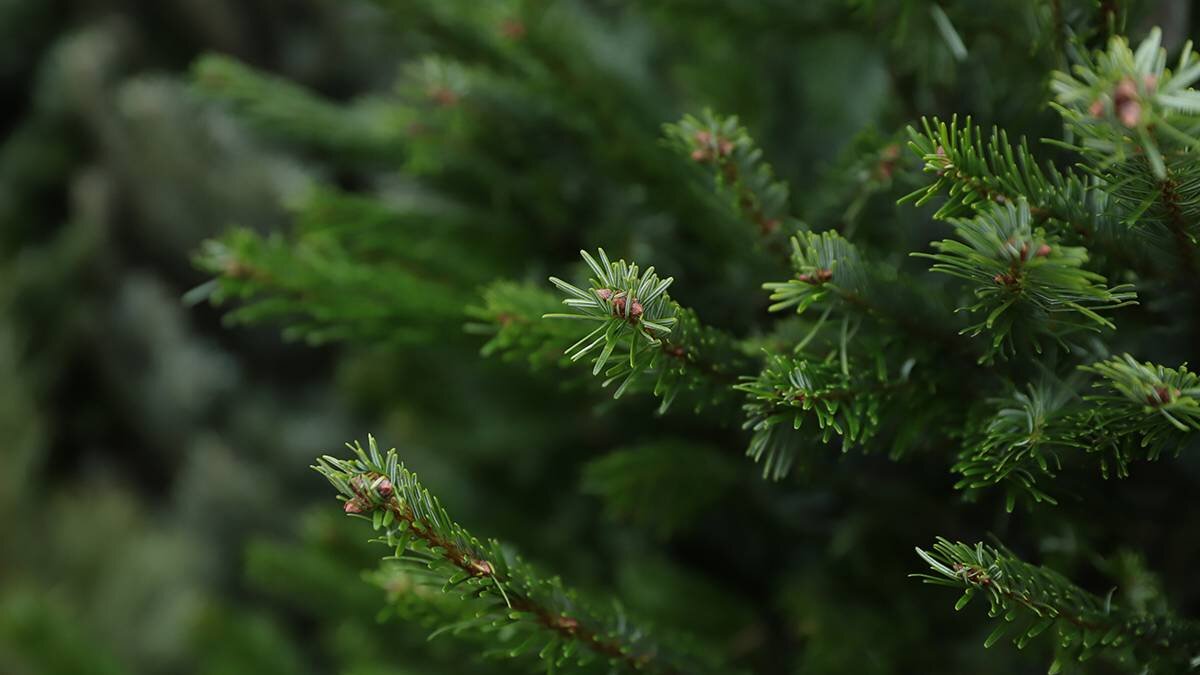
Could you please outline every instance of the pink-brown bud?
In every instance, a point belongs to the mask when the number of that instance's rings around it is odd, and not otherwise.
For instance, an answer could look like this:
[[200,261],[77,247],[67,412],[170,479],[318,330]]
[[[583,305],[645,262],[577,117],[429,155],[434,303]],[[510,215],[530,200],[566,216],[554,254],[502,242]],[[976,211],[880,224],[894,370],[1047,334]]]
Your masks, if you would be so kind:
[[1142,118],[1142,105],[1139,98],[1136,85],[1132,78],[1126,77],[1119,82],[1115,88],[1113,96],[1114,110],[1119,121],[1127,127],[1132,128],[1138,126]]
[[468,566],[472,574],[476,576],[490,576],[494,574],[494,568],[487,560],[477,560],[473,559],[468,562]]
[[1159,386],[1154,389],[1153,393],[1147,396],[1147,404],[1153,407],[1169,404],[1175,401],[1181,394],[1181,390],[1163,386]]
[[[626,298],[624,293],[616,295],[612,302],[612,306],[614,315],[623,318],[626,316]],[[633,322],[639,320],[644,311],[643,306],[635,298],[628,309],[628,321]]]
[[833,275],[832,271],[825,268],[820,268],[811,273],[802,273],[798,275],[798,279],[803,282],[813,285],[817,285],[822,284],[831,280]]

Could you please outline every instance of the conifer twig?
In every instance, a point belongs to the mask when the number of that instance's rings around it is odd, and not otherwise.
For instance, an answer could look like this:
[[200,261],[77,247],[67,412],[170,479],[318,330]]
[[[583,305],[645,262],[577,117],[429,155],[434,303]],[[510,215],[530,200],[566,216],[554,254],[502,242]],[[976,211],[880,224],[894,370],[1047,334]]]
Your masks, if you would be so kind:
[[440,504],[399,461],[394,449],[381,453],[373,437],[366,446],[348,444],[355,458],[344,460],[324,455],[314,467],[340,492],[345,513],[368,520],[382,536],[378,540],[396,549],[392,559],[441,584],[444,591],[454,592],[476,608],[471,618],[439,630],[482,630],[517,646],[505,652],[512,657],[532,652],[551,669],[572,659],[582,665],[601,659],[619,672],[677,675],[712,672],[710,658],[698,647],[686,654],[680,645],[654,640],[647,631],[634,625],[617,606],[608,616],[586,606],[573,592],[564,588],[557,577],[546,578],[493,539],[483,543],[450,518]]
[[739,377],[749,371],[749,362],[737,341],[719,330],[701,323],[695,312],[680,306],[666,292],[673,278],[660,279],[652,267],[642,269],[623,260],[612,262],[602,248],[595,257],[585,251],[579,252],[593,274],[586,289],[554,277],[549,280],[567,296],[562,302],[573,311],[566,313],[547,313],[544,318],[590,322],[598,325],[565,351],[573,362],[592,355],[593,375],[605,375],[604,385],[620,382],[614,392],[615,399],[644,376],[654,377],[653,392],[662,399],[659,411],[665,411],[683,390],[700,391],[699,404],[719,401],[728,396]]
[[787,184],[775,178],[772,168],[763,159],[763,152],[740,124],[736,116],[721,117],[706,109],[699,117],[687,115],[677,124],[666,125],[665,130],[668,139],[695,162],[710,169],[719,192],[727,195],[740,215],[755,226],[761,236],[767,237],[781,231],[790,232],[800,227],[788,214],[788,200],[789,190]]
[[960,610],[979,594],[989,602],[991,616],[1003,618],[983,644],[988,648],[1008,634],[1019,648],[1054,626],[1058,635],[1059,652],[1048,672],[1057,674],[1068,660],[1083,661],[1104,650],[1117,656],[1135,654],[1134,662],[1171,669],[1188,666],[1200,651],[1200,624],[1180,620],[1169,614],[1148,614],[1124,610],[1113,603],[1111,598],[1101,598],[1082,589],[1057,572],[1024,562],[1005,549],[979,543],[974,546],[939,538],[931,550],[915,549],[934,574],[912,574],[928,583],[963,589],[963,594],[954,607]]

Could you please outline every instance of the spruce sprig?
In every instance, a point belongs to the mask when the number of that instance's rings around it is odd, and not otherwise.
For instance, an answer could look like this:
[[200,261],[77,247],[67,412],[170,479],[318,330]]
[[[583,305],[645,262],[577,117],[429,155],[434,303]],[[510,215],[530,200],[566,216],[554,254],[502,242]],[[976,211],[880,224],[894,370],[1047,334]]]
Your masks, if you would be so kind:
[[1166,68],[1166,50],[1161,46],[1162,34],[1156,27],[1135,51],[1124,36],[1113,36],[1106,49],[1093,55],[1081,54],[1082,61],[1069,73],[1060,71],[1053,74],[1051,82],[1056,108],[1080,140],[1069,147],[1078,150],[1099,166],[1109,166],[1137,157],[1146,157],[1154,175],[1161,181],[1169,178],[1165,156],[1200,149],[1200,92],[1189,87],[1200,78],[1200,59],[1189,41],[1183,48],[1174,71]]
[[939,538],[931,549],[916,548],[917,553],[930,567],[932,574],[913,574],[927,583],[960,589],[964,592],[954,607],[961,611],[974,597],[981,596],[987,600],[991,617],[1001,621],[983,643],[990,648],[1007,635],[1019,649],[1053,627],[1057,639],[1057,653],[1048,672],[1056,674],[1073,661],[1081,662],[1100,655],[1128,664],[1144,664],[1148,672],[1187,672],[1200,650],[1200,624],[1180,620],[1168,613],[1145,613],[1121,608],[1111,599],[1095,595],[1079,587],[1058,572],[1024,562],[1006,549],[978,543],[974,546]]
[[801,228],[801,224],[789,215],[789,189],[787,183],[777,179],[771,167],[763,158],[763,151],[753,140],[736,116],[720,116],[707,109],[698,116],[686,115],[676,124],[664,125],[664,134],[668,142],[711,173],[718,193],[726,198],[736,212],[745,220],[753,224],[761,235],[768,236],[780,232],[793,232]]
[[963,330],[973,337],[985,332],[991,333],[990,349],[985,357],[1015,354],[1018,339],[1030,339],[1039,352],[1038,336],[1046,336],[1065,346],[1067,337],[1080,330],[1114,329],[1115,325],[1101,313],[1135,303],[1136,295],[1130,285],[1107,287],[1103,276],[1083,268],[1089,257],[1083,247],[1064,246],[1058,238],[1033,225],[1028,203],[1022,198],[1015,204],[996,204],[970,218],[951,219],[959,239],[934,242],[937,254],[913,253],[934,260],[931,270],[952,275],[969,282],[975,302],[962,308],[973,314],[983,314],[985,318]]
[[[990,413],[967,434],[960,457],[952,469],[962,476],[955,487],[971,491],[1004,485],[1010,512],[1018,497],[1029,497],[1035,502],[1058,503],[1041,481],[1055,478],[1069,458],[1077,460],[1087,454],[1100,454],[1100,469],[1104,476],[1128,477],[1130,463],[1140,458],[1155,462],[1165,454],[1176,454],[1200,432],[1200,378],[1185,367],[1173,368],[1137,361],[1127,354],[1079,367],[1077,376],[1061,382],[1048,376],[1024,390],[993,401]],[[1086,395],[1080,386],[1087,386],[1082,376],[1091,376],[1092,395]]]
[[382,453],[373,437],[369,437],[366,449],[360,443],[346,444],[355,455],[347,460],[325,455],[312,467],[337,488],[345,513],[371,522],[380,542],[395,550],[390,558],[411,571],[413,581],[435,586],[475,605],[476,611],[467,618],[442,626],[434,633],[476,631],[490,634],[494,640],[506,644],[503,655],[512,658],[535,654],[549,672],[568,664],[585,671],[656,673],[667,675],[722,672],[699,647],[666,642],[630,619],[617,603],[607,612],[590,606],[556,577],[547,577],[495,540],[481,541],[452,519],[440,503],[399,460],[395,448]]
[[[580,254],[593,274],[585,289],[553,276],[549,280],[567,296],[562,303],[574,311],[567,313],[547,313],[544,318],[584,321],[600,324],[565,350],[571,361],[578,361],[592,354],[593,375],[604,375],[603,387],[619,381],[613,395],[616,399],[643,378],[653,382],[652,392],[661,399],[660,412],[665,412],[683,390],[697,391],[697,406],[718,401],[729,393],[738,376],[748,368],[748,360],[736,340],[716,329],[702,324],[694,312],[679,305],[665,292],[674,279],[660,279],[652,267],[642,269],[623,260],[612,262],[601,248],[596,258],[583,250]],[[614,358],[615,353],[623,353],[623,358]]]
[[[806,446],[830,443],[834,437],[840,437],[842,452],[868,441],[878,431],[880,412],[889,395],[905,383],[908,371],[890,380],[873,369],[851,368],[834,360],[811,359],[804,356],[772,355],[761,373],[735,387],[749,396],[744,408],[747,418],[743,427],[754,432],[746,455],[763,464],[763,477],[775,480],[785,477]],[[807,424],[816,424],[816,430],[801,429]]]
[[1129,241],[1128,228],[1123,225],[1109,184],[1089,171],[1060,168],[1049,162],[1039,162],[1032,153],[1025,138],[1013,145],[1005,130],[993,127],[988,135],[968,117],[963,122],[955,115],[948,123],[936,118],[923,118],[921,131],[909,126],[910,148],[923,160],[925,173],[934,177],[932,182],[913,191],[899,200],[921,206],[943,194],[946,198],[933,216],[940,219],[963,218],[991,210],[995,204],[1008,205],[1023,200],[1027,202],[1033,223],[1071,246],[1085,245],[1102,259],[1096,263],[1117,272],[1133,270],[1144,276],[1155,276],[1158,271],[1153,260]]
[[1126,354],[1080,368],[1084,371],[1100,376],[1093,386],[1101,392],[1084,398],[1092,407],[1084,423],[1088,431],[1089,448],[1106,453],[1106,459],[1102,465],[1106,475],[1111,471],[1120,477],[1128,476],[1128,463],[1141,454],[1151,461],[1156,460],[1164,454],[1178,454],[1185,443],[1194,438],[1200,429],[1200,377],[1183,366],[1171,368],[1146,362],[1139,362]]
[[940,219],[968,215],[989,202],[1005,204],[1024,197],[1037,213],[1080,226],[1094,215],[1080,210],[1087,202],[1080,199],[1087,191],[1081,178],[1075,172],[1059,170],[1051,163],[1040,164],[1032,154],[1025,139],[1013,146],[1004,130],[994,127],[985,139],[984,130],[967,117],[961,124],[955,115],[948,123],[937,118],[922,118],[920,130],[908,126],[909,146],[924,162],[924,171],[934,177],[933,182],[902,197],[900,203],[911,201],[920,207],[944,192],[948,198],[933,215]]
[[831,299],[840,299],[851,304],[864,305],[869,289],[870,279],[864,262],[856,246],[834,231],[819,233],[805,232],[793,237],[791,261],[796,277],[783,282],[768,282],[762,286],[771,293],[770,298],[773,303],[768,309],[773,312],[795,307],[796,313],[802,313],[815,304]]
[[1073,413],[1077,409],[1069,404],[1078,399],[1076,392],[1064,383],[1047,378],[1037,383],[1029,385],[1025,391],[1013,391],[1010,396],[996,399],[992,403],[994,412],[983,420],[977,429],[968,432],[960,455],[952,470],[963,477],[954,485],[958,489],[975,491],[999,485],[1006,487],[1006,509],[1011,511],[1019,497],[1027,496],[1037,503],[1057,504],[1057,500],[1039,486],[1039,480],[1054,478],[1062,467],[1061,453],[1082,448],[1082,444],[1076,440]]
[[1184,277],[1190,281],[1200,268],[1195,250],[1200,232],[1195,224],[1200,213],[1200,171],[1194,158],[1200,146],[1200,92],[1190,86],[1200,79],[1200,56],[1193,51],[1191,42],[1185,43],[1174,70],[1166,68],[1167,52],[1161,45],[1161,31],[1156,27],[1134,51],[1125,37],[1113,36],[1106,50],[1083,56],[1071,73],[1055,72],[1051,84],[1057,109],[1076,140],[1062,145],[1080,153],[1088,163],[1088,168],[1105,186],[1123,212],[1121,222],[1136,230],[1161,251],[1173,250]]

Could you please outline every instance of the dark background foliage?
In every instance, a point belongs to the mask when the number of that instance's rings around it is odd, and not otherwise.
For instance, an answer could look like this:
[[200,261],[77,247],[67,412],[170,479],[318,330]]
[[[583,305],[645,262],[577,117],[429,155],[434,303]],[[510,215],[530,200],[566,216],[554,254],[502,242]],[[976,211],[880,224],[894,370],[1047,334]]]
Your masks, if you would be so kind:
[[[707,107],[740,117],[792,190],[792,210],[806,221],[848,230],[904,267],[923,268],[903,255],[943,236],[928,211],[893,205],[918,184],[916,159],[892,154],[918,116],[966,113],[1034,139],[1058,133],[1060,121],[1044,104],[1047,72],[1064,64],[1053,40],[1051,4],[1082,25],[1095,2],[941,2],[969,51],[958,59],[924,3],[913,0],[541,2],[262,0],[0,0],[0,228],[0,671],[8,673],[508,673],[518,665],[478,659],[475,646],[444,637],[427,644],[421,619],[378,621],[387,597],[370,579],[376,556],[308,464],[368,430],[401,453],[462,523],[517,545],[526,556],[599,597],[615,592],[635,611],[724,646],[745,667],[766,673],[1022,672],[1045,663],[1045,651],[980,650],[988,628],[979,614],[955,614],[944,595],[905,577],[921,568],[911,549],[940,535],[972,539],[991,531],[1022,552],[1054,564],[1097,593],[1144,578],[1131,549],[1144,553],[1178,611],[1200,611],[1195,528],[1200,465],[1194,457],[1138,467],[1128,482],[1081,481],[1061,506],[1036,518],[989,500],[966,504],[953,489],[945,454],[921,453],[903,460],[834,452],[782,484],[760,481],[735,416],[675,410],[659,419],[646,399],[611,400],[582,379],[478,354],[485,340],[463,329],[485,283],[499,277],[537,281],[575,269],[581,246],[647,260],[677,279],[671,293],[710,323],[748,337],[768,325],[760,282],[787,273],[705,189],[694,168],[662,141],[662,125]],[[378,321],[298,330],[295,306],[223,322],[227,309],[183,300],[215,274],[210,239],[230,248],[310,241],[316,263],[281,248],[277,264],[302,276],[347,263],[322,257],[320,226],[339,221],[340,208],[369,233],[392,227],[409,237],[395,242],[439,291],[401,281],[331,298],[291,297],[292,303],[347,308],[377,292],[400,309]],[[627,453],[648,445],[695,457],[704,496],[691,519],[671,519],[668,503],[624,511],[597,498]],[[1200,20],[1183,1],[1130,6],[1132,36],[1157,23],[1176,47]],[[663,472],[662,495],[687,499],[689,472]],[[1164,331],[1163,355],[1182,351]],[[545,24],[521,23],[543,11]]]

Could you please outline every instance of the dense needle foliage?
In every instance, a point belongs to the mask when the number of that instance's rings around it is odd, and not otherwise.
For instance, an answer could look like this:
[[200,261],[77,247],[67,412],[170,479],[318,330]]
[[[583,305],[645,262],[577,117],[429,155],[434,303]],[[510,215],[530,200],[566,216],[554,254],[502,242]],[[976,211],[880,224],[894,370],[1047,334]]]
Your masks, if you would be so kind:
[[[14,458],[0,485],[0,504],[18,545],[0,554],[16,580],[0,589],[0,669],[5,672],[400,673],[1189,673],[1200,663],[1199,508],[1188,499],[1200,489],[1200,284],[1200,59],[1188,39],[1187,2],[827,0],[804,2],[565,0],[313,0],[287,14],[266,3],[217,3],[199,14],[219,25],[279,25],[279,44],[258,51],[214,28],[181,45],[148,42],[149,66],[191,69],[177,76],[132,75],[126,36],[155,33],[154,17],[104,23],[79,8],[86,29],[57,36],[42,63],[22,66],[39,91],[4,145],[5,217],[35,223],[63,218],[45,204],[70,177],[68,222],[44,232],[16,224],[0,233],[0,369],[11,384],[0,405]],[[30,27],[53,19],[26,8]]]

